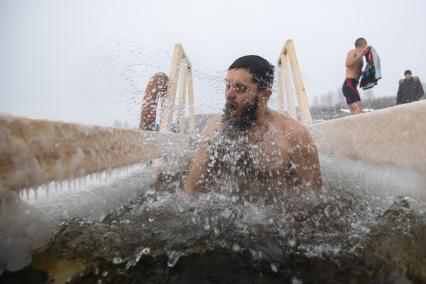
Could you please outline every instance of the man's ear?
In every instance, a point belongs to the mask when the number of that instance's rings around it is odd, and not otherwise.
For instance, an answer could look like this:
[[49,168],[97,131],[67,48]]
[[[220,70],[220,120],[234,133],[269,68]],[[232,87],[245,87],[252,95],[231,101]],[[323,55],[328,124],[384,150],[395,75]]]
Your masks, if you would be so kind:
[[265,103],[268,102],[269,99],[272,94],[272,91],[269,89],[264,89],[266,90],[262,90],[261,93],[261,100],[265,102]]

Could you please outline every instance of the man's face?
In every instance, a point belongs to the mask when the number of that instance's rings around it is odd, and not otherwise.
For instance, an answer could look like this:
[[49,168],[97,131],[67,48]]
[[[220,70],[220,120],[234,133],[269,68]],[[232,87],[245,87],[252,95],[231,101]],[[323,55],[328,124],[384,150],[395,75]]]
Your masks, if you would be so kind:
[[408,73],[405,75],[405,79],[408,80],[412,78],[412,75]]
[[366,42],[362,42],[359,46],[358,49],[362,49],[368,47],[368,43],[365,41]]
[[257,86],[252,79],[252,75],[247,70],[243,69],[233,69],[228,71],[225,81],[226,82],[225,93],[226,103],[225,110],[231,119],[237,119],[246,117],[254,114],[253,112],[257,111],[257,107],[259,99],[259,91]]

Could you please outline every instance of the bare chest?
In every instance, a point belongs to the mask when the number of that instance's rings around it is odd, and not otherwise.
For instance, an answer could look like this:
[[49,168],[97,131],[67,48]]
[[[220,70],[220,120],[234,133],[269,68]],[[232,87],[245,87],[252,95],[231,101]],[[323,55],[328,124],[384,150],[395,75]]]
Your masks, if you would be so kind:
[[209,166],[213,172],[218,173],[229,174],[235,177],[241,177],[247,180],[257,179],[258,180],[274,179],[284,176],[290,167],[290,157],[285,140],[279,139],[275,136],[271,135],[265,135],[259,138],[253,137],[242,136],[235,139],[219,138],[212,145],[210,151]]

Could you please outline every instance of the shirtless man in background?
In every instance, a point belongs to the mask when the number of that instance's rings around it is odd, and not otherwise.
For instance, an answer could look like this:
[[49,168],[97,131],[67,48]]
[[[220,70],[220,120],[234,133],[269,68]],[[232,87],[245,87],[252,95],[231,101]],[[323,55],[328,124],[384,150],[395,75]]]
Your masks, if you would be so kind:
[[350,50],[347,54],[346,61],[346,78],[344,83],[342,87],[342,91],[350,110],[351,114],[358,114],[362,112],[362,108],[361,101],[359,93],[357,89],[358,82],[361,75],[363,64],[363,56],[368,52],[368,48],[367,41],[363,38],[358,38],[355,42],[355,49]]
[[197,147],[196,155],[192,163],[184,190],[188,193],[195,193],[206,188],[214,187],[221,183],[223,189],[239,195],[253,197],[264,196],[269,198],[281,195],[287,189],[296,187],[309,188],[319,192],[321,185],[321,178],[319,161],[316,147],[307,128],[295,120],[284,114],[272,110],[266,105],[272,93],[274,67],[262,57],[250,55],[239,58],[229,67],[225,80],[226,84],[225,93],[226,102],[223,116],[219,115],[209,119],[203,132],[203,136]]

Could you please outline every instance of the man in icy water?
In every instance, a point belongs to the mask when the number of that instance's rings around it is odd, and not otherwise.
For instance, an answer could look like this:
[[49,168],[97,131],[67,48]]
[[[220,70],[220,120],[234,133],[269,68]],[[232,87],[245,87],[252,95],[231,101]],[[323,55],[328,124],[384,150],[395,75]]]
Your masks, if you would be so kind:
[[254,55],[248,55],[237,59],[228,69],[225,81],[225,94],[226,102],[223,115],[218,115],[208,120],[207,124],[203,132],[203,136],[198,145],[185,186],[184,191],[191,194],[201,191],[212,190],[221,190],[228,193],[252,197],[263,196],[269,199],[274,198],[284,192],[294,188],[311,189],[318,192],[321,187],[321,179],[318,155],[316,147],[307,128],[287,115],[272,110],[266,105],[271,95],[274,76],[274,67],[262,57]]

